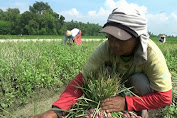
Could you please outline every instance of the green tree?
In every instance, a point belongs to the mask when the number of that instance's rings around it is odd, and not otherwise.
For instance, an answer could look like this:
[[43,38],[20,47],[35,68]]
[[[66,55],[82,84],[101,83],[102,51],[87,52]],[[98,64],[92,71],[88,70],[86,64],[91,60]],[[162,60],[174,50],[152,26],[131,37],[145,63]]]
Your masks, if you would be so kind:
[[60,35],[64,35],[67,29],[67,25],[66,27],[65,22],[62,27],[59,29],[59,33]]
[[45,28],[48,34],[54,34],[54,30],[56,29],[56,25],[57,19],[55,19],[55,17],[51,14],[49,12],[45,12],[42,16],[41,14],[41,19],[40,26],[41,28]]
[[0,19],[0,35],[3,35],[10,34],[11,28],[11,22],[7,21],[1,21]]
[[39,33],[39,25],[36,21],[32,19],[33,20],[30,20],[28,25],[26,27],[27,31],[28,29],[28,34],[33,35],[38,35]]
[[57,22],[57,31],[59,35],[60,33],[60,35],[64,33],[61,32],[60,31],[64,24],[65,17],[61,15],[60,15]]
[[[4,31],[4,34],[8,32],[8,34],[19,34],[34,35],[38,34],[45,35],[56,35],[58,34],[63,36],[67,29],[70,30],[74,28],[78,28],[82,30],[82,35],[87,36],[100,36],[104,35],[103,33],[99,33],[102,27],[97,24],[89,23],[84,23],[75,21],[65,22],[65,17],[54,12],[48,4],[49,3],[40,2],[36,2],[31,6],[29,6],[29,11],[25,11],[24,13],[20,14],[20,12],[17,8],[11,9],[12,8],[6,9],[8,10],[4,12],[4,11],[0,9],[0,20],[3,21],[8,21],[6,25],[5,26],[4,22],[1,22],[1,31]],[[11,27],[7,29],[7,26]],[[11,29],[10,31],[8,30]]]
[[29,21],[33,19],[34,15],[30,12],[29,11],[25,11],[22,15],[21,13],[21,20],[20,25],[22,30],[22,34],[28,34],[28,30],[24,27],[28,27],[25,25],[28,25]]
[[[33,17],[33,20],[37,22],[39,25],[39,34],[59,34],[59,31],[63,25],[65,17],[61,16],[53,11],[48,4],[48,3],[41,2],[37,2],[32,5],[34,6],[30,6],[30,12],[36,17]],[[28,28],[29,30],[29,25]]]
[[3,17],[4,15],[3,20],[11,22],[11,32],[9,33],[14,34],[20,34],[21,32],[20,21],[20,17],[21,17],[19,9],[15,8],[13,9],[9,8],[9,10],[8,8],[6,12],[4,12]]
[[0,20],[3,20],[4,16],[3,17],[4,13],[2,9],[0,9],[0,10]]
[[39,34],[44,35],[48,34],[47,33],[45,28],[41,28],[39,32]]
[[29,7],[30,12],[34,13],[35,14],[40,14],[41,15],[45,12],[52,9],[50,7],[48,4],[48,3],[41,2],[37,2],[33,4],[34,5]]

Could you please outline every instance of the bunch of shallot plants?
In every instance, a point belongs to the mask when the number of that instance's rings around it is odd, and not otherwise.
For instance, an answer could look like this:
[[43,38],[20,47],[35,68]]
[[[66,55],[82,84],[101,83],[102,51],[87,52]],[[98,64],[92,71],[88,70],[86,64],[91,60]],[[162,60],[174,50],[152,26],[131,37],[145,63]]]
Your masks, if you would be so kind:
[[106,111],[102,110],[101,111],[100,102],[103,100],[112,96],[114,96],[122,94],[126,91],[130,91],[130,88],[126,88],[122,86],[120,82],[121,80],[120,76],[115,73],[111,73],[106,70],[101,69],[95,73],[88,74],[90,75],[86,77],[85,77],[82,88],[81,86],[76,86],[83,91],[83,96],[80,97],[75,105],[68,111],[67,112],[67,116],[66,114],[65,118],[122,118],[124,117],[122,113],[121,112],[117,112],[107,113]]

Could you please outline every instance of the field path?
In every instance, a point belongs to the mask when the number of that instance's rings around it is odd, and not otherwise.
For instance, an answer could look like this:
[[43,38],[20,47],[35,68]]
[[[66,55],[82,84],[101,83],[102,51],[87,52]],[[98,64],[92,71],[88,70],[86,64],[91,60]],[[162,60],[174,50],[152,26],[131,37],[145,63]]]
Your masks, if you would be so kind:
[[[0,39],[0,42],[22,42],[20,41],[26,42],[31,41],[35,42],[38,41],[62,41],[62,39]],[[82,41],[96,41],[105,40],[107,39],[82,39]]]

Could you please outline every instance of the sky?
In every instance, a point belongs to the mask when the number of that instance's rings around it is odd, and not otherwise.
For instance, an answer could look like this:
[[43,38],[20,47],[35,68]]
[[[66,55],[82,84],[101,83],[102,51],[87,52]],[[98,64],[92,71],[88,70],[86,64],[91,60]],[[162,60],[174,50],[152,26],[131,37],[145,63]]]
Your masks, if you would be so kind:
[[94,23],[98,24],[102,26],[106,23],[108,17],[114,8],[122,6],[128,7],[131,6],[135,7],[141,10],[141,12],[145,14],[146,19],[147,17],[148,30],[154,34],[158,35],[159,34],[163,34],[177,36],[177,0],[4,0],[0,0],[0,10],[1,8],[4,12],[5,11],[9,8],[17,8],[21,11],[19,12],[22,13],[26,11],[29,11],[29,6],[32,6],[35,2],[35,1],[39,2],[43,1],[44,3],[48,3],[52,10],[60,15],[62,15],[65,17],[65,21],[70,21],[72,20],[85,23],[89,22],[90,23]]

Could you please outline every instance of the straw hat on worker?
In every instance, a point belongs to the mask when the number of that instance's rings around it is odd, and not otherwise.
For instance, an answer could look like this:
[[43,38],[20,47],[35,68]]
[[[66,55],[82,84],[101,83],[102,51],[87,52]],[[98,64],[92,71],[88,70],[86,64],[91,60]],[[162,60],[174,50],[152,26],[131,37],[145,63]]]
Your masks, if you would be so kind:
[[67,30],[65,34],[67,36],[71,36],[72,34],[73,33],[69,30]]

